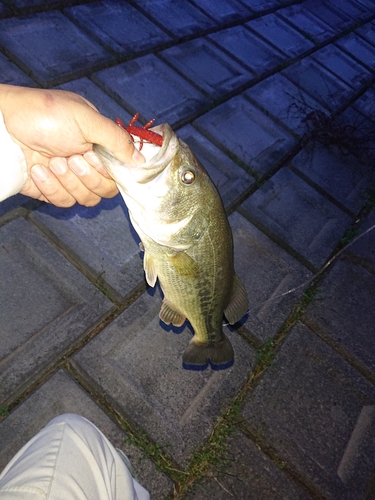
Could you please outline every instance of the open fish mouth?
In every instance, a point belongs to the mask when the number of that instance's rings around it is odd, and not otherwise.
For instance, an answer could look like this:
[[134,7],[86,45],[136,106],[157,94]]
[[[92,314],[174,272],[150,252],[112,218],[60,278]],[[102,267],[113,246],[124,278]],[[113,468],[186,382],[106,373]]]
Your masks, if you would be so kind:
[[[150,130],[157,133],[163,137],[163,144],[161,147],[148,142],[143,142],[142,153],[146,159],[145,163],[136,166],[132,164],[125,164],[116,159],[112,153],[108,149],[96,144],[93,147],[94,152],[104,161],[106,168],[117,183],[121,184],[120,172],[116,170],[118,167],[127,168],[134,181],[140,184],[143,184],[151,181],[165,169],[167,165],[171,162],[177,151],[179,146],[179,141],[169,125],[165,123],[154,127]],[[140,148],[140,142],[136,141],[133,146]]]

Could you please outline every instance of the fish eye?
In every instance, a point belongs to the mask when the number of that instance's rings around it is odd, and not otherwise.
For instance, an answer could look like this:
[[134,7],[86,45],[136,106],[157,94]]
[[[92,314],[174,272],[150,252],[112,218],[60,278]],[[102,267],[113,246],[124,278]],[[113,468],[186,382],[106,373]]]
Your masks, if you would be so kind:
[[184,170],[181,175],[181,179],[183,183],[188,185],[193,183],[195,180],[195,172],[191,170]]

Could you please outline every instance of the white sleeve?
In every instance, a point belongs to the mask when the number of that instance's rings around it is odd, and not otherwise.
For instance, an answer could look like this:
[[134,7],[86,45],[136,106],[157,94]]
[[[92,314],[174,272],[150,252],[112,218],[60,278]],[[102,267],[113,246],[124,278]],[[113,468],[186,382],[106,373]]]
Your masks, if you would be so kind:
[[0,112],[0,186],[0,201],[1,201],[19,192],[22,188],[28,179],[27,164],[23,153],[21,147],[14,142],[6,128],[1,111]]

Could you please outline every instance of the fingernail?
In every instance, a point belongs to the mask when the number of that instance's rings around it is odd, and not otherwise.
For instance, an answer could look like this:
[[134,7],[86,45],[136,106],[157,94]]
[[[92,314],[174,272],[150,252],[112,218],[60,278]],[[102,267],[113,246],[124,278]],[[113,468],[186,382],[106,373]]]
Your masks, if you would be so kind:
[[94,167],[98,168],[102,168],[103,166],[103,164],[98,157],[93,151],[88,151],[88,152],[84,154],[84,158]]
[[65,159],[61,158],[55,158],[50,161],[50,167],[53,172],[58,175],[61,175],[67,172],[67,163]]
[[85,161],[82,157],[78,156],[77,157],[71,158],[69,161],[69,165],[70,169],[74,171],[77,175],[81,176],[87,174],[87,165]]
[[132,160],[135,165],[141,165],[141,164],[145,163],[145,159],[143,155],[136,149],[138,148],[134,148],[134,151],[132,156]]
[[37,179],[35,180],[41,181],[43,182],[47,180],[48,176],[47,172],[45,167],[41,165],[36,165],[31,168],[31,175]]

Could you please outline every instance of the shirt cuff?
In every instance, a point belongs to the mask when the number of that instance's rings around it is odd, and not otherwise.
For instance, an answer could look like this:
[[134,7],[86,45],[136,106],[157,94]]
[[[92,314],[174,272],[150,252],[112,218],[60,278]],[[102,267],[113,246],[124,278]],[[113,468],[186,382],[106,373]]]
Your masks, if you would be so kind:
[[0,112],[0,149],[1,153],[0,160],[0,201],[5,199],[20,192],[20,191],[28,179],[28,174],[26,160],[21,147],[14,142],[6,128],[1,111]]

